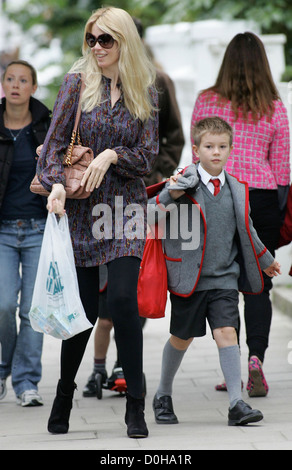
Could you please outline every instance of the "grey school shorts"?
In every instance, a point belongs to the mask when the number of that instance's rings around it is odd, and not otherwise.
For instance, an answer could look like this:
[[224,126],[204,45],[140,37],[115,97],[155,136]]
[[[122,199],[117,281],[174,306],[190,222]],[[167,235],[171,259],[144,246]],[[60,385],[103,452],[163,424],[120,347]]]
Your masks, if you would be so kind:
[[208,321],[211,331],[217,328],[224,327],[234,327],[238,332],[239,326],[239,311],[238,307],[239,295],[237,290],[231,289],[216,289],[212,290],[195,292],[189,297],[181,297],[174,294],[170,294],[171,306],[171,312],[170,333],[178,338],[186,340],[193,337],[200,337],[206,335],[206,320]]

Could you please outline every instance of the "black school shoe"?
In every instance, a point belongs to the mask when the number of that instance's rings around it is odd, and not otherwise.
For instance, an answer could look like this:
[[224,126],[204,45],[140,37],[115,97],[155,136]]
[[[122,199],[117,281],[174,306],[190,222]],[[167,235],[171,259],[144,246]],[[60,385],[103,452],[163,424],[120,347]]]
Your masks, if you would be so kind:
[[254,410],[246,403],[242,400],[239,400],[236,404],[231,410],[229,407],[228,420],[228,425],[231,426],[241,425],[245,425],[249,423],[260,422],[263,418],[263,414],[258,410]]
[[174,412],[173,407],[172,400],[171,396],[163,396],[158,399],[155,394],[153,401],[153,409],[155,417],[156,423],[159,424],[177,424],[178,420]]

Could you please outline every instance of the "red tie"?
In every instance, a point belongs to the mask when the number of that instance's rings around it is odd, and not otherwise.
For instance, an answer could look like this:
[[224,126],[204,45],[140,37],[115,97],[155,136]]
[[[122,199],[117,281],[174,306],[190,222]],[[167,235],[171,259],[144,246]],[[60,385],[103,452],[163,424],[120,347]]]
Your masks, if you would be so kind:
[[220,179],[216,178],[218,179],[211,179],[210,181],[214,186],[214,196],[216,196],[220,191]]

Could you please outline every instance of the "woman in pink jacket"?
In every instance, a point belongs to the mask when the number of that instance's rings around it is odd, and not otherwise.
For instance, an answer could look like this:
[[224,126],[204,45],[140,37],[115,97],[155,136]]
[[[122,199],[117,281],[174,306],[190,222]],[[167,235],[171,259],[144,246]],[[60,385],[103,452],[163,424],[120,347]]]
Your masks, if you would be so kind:
[[[285,206],[290,180],[290,171],[289,156],[290,152],[289,125],[286,111],[273,80],[263,43],[255,34],[247,32],[235,36],[227,47],[216,82],[213,86],[201,92],[196,101],[192,116],[192,128],[196,121],[209,116],[216,115],[226,120],[234,129],[234,147],[226,166],[227,172],[248,183],[250,197],[251,217],[260,238],[273,256],[277,246],[281,223],[281,211]],[[249,396],[266,396],[269,389],[263,373],[262,366],[268,344],[272,313],[272,307],[269,293],[272,287],[272,281],[263,273],[265,282],[264,289],[260,295],[245,295],[245,318],[247,342],[249,350],[249,378],[247,386]],[[215,388],[223,390],[224,384]],[[193,161],[197,159],[194,154]]]

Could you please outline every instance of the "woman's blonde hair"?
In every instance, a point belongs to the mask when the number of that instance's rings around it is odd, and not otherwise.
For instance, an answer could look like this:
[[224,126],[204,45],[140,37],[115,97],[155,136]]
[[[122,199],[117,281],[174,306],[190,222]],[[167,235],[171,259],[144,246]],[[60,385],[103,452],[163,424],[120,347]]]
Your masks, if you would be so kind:
[[87,32],[91,32],[94,23],[103,31],[111,35],[117,43],[120,53],[118,66],[119,68],[119,76],[122,87],[126,107],[134,118],[138,118],[144,121],[150,118],[151,113],[153,109],[153,105],[149,91],[149,87],[154,84],[155,78],[155,69],[146,52],[132,17],[124,10],[112,7],[106,7],[94,11],[85,26],[82,51],[83,55],[71,68],[70,73],[82,73],[85,78],[86,87],[83,93],[82,100],[82,110],[89,112],[95,107],[100,105],[102,97],[102,71],[89,47],[86,42],[85,37]]

